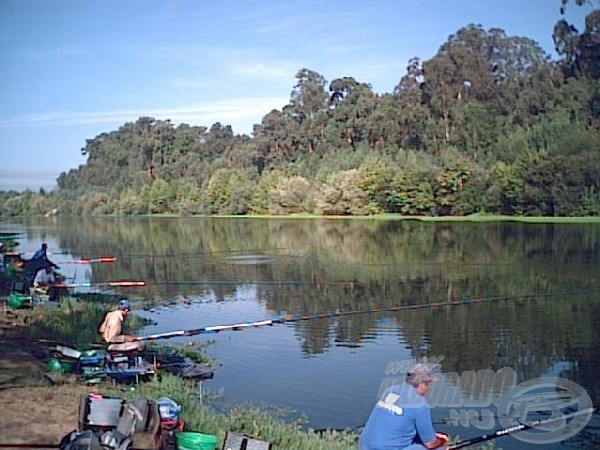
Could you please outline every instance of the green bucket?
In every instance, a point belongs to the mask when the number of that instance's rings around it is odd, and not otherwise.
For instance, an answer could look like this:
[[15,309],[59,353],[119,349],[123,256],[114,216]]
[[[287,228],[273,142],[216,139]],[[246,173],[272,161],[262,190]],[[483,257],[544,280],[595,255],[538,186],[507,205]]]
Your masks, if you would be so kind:
[[219,442],[218,436],[193,432],[182,432],[177,434],[177,450],[215,450]]
[[59,358],[53,357],[48,359],[47,363],[47,367],[50,373],[71,373],[74,371],[77,360],[62,360]]
[[14,309],[22,308],[25,304],[31,301],[31,297],[14,291],[11,291],[8,298],[7,303],[8,306]]

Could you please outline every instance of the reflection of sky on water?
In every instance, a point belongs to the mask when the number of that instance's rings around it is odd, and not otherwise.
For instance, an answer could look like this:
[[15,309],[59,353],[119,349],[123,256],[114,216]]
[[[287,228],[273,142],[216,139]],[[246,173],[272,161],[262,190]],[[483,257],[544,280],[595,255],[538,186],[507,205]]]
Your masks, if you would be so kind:
[[[364,347],[350,348],[339,346],[330,347],[324,353],[307,357],[301,350],[298,328],[303,328],[304,323],[291,323],[173,339],[171,342],[184,343],[214,341],[216,345],[208,346],[208,354],[218,362],[214,379],[205,383],[205,388],[214,392],[223,390],[223,397],[216,403],[224,408],[227,404],[248,402],[290,408],[298,414],[306,414],[312,427],[357,427],[363,425],[379,391],[388,362],[412,358],[410,351],[398,343],[398,332],[393,320],[394,331],[383,325],[377,342],[373,341]],[[157,325],[149,326],[139,331],[142,335],[220,325],[259,321],[274,317],[261,302],[256,301],[256,291],[254,287],[246,285],[221,302],[202,302],[161,308],[155,312],[139,311],[139,315],[159,321]],[[369,347],[377,345],[377,351]]]
[[[377,319],[375,327],[358,347],[330,346],[320,353],[307,356],[301,350],[302,328],[308,324],[304,321],[173,339],[169,341],[180,344],[215,342],[207,347],[207,354],[218,362],[214,379],[204,382],[205,392],[218,393],[218,399],[212,401],[215,407],[223,410],[233,404],[248,402],[258,405],[281,407],[288,413],[287,419],[307,416],[309,427],[356,428],[364,425],[380,389],[389,382],[390,377],[403,378],[404,373],[390,374],[385,371],[391,362],[412,360],[412,351],[403,340],[401,326],[395,318]],[[135,311],[139,315],[159,322],[140,331],[141,335],[279,318],[284,311],[275,314],[256,298],[256,290],[251,284],[240,285],[235,292],[217,301],[217,296],[212,292],[193,298],[192,302],[161,307],[155,311]],[[459,403],[458,407],[436,405],[431,412],[436,428],[467,439],[504,428],[497,415],[497,399],[513,385],[479,388],[477,400],[472,390],[465,391],[445,374],[441,374],[432,392],[443,390],[453,391]],[[509,450],[523,448],[523,442],[511,436],[501,438],[497,445]],[[558,375],[565,367],[564,363],[557,363],[545,376]],[[334,317],[326,328],[333,340],[336,319]],[[563,448],[558,445],[545,446],[549,449]],[[460,422],[460,418],[468,418],[468,422]]]
[[[218,401],[217,406],[248,401],[258,404],[285,406],[307,415],[311,426],[318,428],[326,426],[341,428],[362,426],[369,413],[384,379],[391,375],[384,373],[389,362],[411,359],[414,349],[408,348],[403,336],[403,322],[394,317],[378,318],[361,338],[360,346],[345,347],[343,342],[334,342],[337,319],[331,319],[321,328],[311,330],[313,337],[321,330],[332,343],[320,353],[307,355],[302,349],[302,340],[306,338],[309,322],[298,322],[169,340],[180,344],[214,341],[216,345],[209,346],[207,351],[218,363],[214,380],[205,383],[205,389],[216,392],[223,388],[223,398]],[[197,287],[198,291],[206,288],[206,294],[189,294],[184,303],[178,301],[175,305],[157,307],[155,311],[135,311],[135,314],[154,319],[158,324],[139,331],[141,335],[177,330],[278,318],[286,311],[272,312],[257,296],[257,288],[251,284],[240,284],[230,295],[219,295],[211,291],[209,286]],[[498,336],[496,364],[500,367],[510,363],[502,361],[514,350],[521,357],[516,361],[528,370],[518,372],[530,376],[555,376],[578,370],[563,361],[555,362],[541,374],[535,373],[536,361],[544,357],[543,353],[534,351],[536,345],[525,345],[520,339],[520,322],[508,323]],[[28,240],[22,240],[18,251],[34,253],[44,241],[49,243],[51,257],[61,268],[60,272],[75,282],[85,282],[87,277],[92,278],[92,264],[85,268],[72,263],[75,258],[100,256],[62,254],[56,240],[30,228]],[[474,437],[503,427],[496,416],[497,410],[495,406],[489,408],[493,427],[481,428],[472,423],[468,426],[455,426],[448,423],[453,408],[435,407],[432,412],[437,428],[465,438]],[[498,439],[497,445],[510,450],[523,448],[523,443],[512,437]],[[249,258],[243,257],[228,261],[243,267]],[[481,414],[487,407],[469,407],[455,410],[473,410]],[[539,336],[543,336],[546,325],[541,314]],[[570,337],[577,336],[578,328],[566,328]],[[469,395],[458,387],[458,394],[461,398]],[[547,450],[565,447],[546,445]],[[586,343],[585,336],[580,336],[580,341]],[[441,379],[442,386],[448,381]],[[96,276],[103,271],[97,269]],[[425,335],[425,346],[429,343]]]

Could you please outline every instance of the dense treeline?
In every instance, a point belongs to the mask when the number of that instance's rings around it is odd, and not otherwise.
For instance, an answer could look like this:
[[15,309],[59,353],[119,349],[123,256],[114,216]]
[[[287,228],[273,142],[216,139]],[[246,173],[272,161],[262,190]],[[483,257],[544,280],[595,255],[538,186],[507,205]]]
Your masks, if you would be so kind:
[[278,214],[309,213],[333,215],[365,215],[387,213],[410,215],[464,215],[478,213],[554,216],[600,215],[600,8],[588,14],[582,33],[562,19],[555,27],[554,40],[561,59],[553,62],[537,43],[525,37],[510,37],[501,29],[484,30],[481,26],[469,25],[448,38],[433,58],[424,62],[414,57],[392,93],[377,95],[368,84],[347,76],[328,82],[321,74],[305,68],[299,71],[288,104],[265,115],[250,136],[235,134],[231,127],[216,123],[209,128],[144,117],[87,141],[83,151],[88,163],[61,175],[53,192],[0,193],[0,205],[4,215],[40,214],[56,209],[62,214]]

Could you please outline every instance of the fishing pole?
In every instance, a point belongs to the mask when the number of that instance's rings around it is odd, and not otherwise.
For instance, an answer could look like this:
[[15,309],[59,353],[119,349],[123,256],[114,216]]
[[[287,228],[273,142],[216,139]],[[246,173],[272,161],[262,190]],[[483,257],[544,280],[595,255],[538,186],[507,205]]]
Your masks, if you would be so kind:
[[[478,304],[504,300],[521,300],[543,297],[557,296],[568,294],[567,293],[555,293],[524,295],[511,295],[494,297],[454,300],[448,301],[410,305],[401,305],[379,308],[322,313],[313,315],[306,315],[273,319],[268,319],[252,322],[246,322],[224,325],[209,326],[194,329],[173,331],[145,336],[137,337],[136,340],[151,340],[168,339],[176,337],[191,336],[205,334],[217,333],[221,331],[236,331],[248,328],[252,328],[305,321],[340,317],[353,315],[416,310]],[[581,293],[587,293],[591,291],[578,292]]]
[[448,446],[448,450],[455,450],[501,437],[514,434],[523,431],[547,425],[558,421],[562,422],[580,415],[584,414],[588,415],[587,421],[595,411],[595,407],[591,407],[569,414],[543,420],[539,420],[528,423],[523,423],[499,430],[491,434],[486,434],[470,439],[463,440]]
[[[379,308],[359,310],[341,311],[300,316],[261,320],[260,321],[211,326],[185,330],[180,330],[137,337],[136,340],[149,340],[168,339],[176,337],[190,336],[215,333],[228,330],[232,331],[236,331],[248,328],[252,328],[320,319],[326,319],[353,315],[416,310],[432,308],[437,308],[478,304],[495,301],[515,299],[536,298],[544,294],[527,296],[511,295],[496,297],[469,299],[431,303],[426,303],[411,305],[401,305]],[[559,295],[557,294],[545,294],[548,295]]]
[[146,281],[132,281],[124,280],[122,281],[111,281],[96,283],[87,282],[79,283],[59,283],[53,284],[54,287],[61,288],[67,288],[90,287],[98,287],[102,286],[117,287],[141,287],[146,286]]

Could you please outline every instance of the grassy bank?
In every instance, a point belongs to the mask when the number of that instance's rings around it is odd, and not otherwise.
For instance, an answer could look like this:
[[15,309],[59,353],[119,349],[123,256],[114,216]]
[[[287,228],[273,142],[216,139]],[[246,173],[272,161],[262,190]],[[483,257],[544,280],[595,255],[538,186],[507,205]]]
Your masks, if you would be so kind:
[[[356,220],[415,221],[430,222],[462,222],[466,223],[473,222],[482,222],[499,223],[503,222],[557,224],[575,224],[600,223],[600,216],[591,216],[577,217],[573,216],[563,217],[531,216],[514,216],[482,214],[473,214],[465,216],[408,216],[394,213],[390,213],[375,215],[351,216],[347,215],[318,215],[306,213],[298,213],[300,214],[278,215],[195,215],[190,217],[207,218],[213,217],[236,219],[279,220],[285,219],[286,220],[294,219],[301,220]],[[146,217],[181,217],[176,215],[147,215]]]
[[[201,401],[197,383],[168,373],[164,373],[160,376],[136,385],[132,389],[126,386],[104,383],[92,386],[87,386],[78,381],[76,376],[65,374],[51,374],[55,386],[43,388],[49,393],[43,397],[63,396],[62,402],[68,406],[76,405],[79,395],[91,391],[124,398],[129,402],[133,402],[142,396],[155,400],[161,397],[169,397],[182,406],[181,418],[186,422],[186,431],[193,431],[215,435],[223,442],[226,432],[233,431],[248,434],[273,443],[275,450],[328,450],[357,449],[358,434],[351,431],[320,431],[306,430],[302,420],[290,420],[275,408],[260,408],[251,404],[234,405],[225,414],[210,405],[215,396],[210,392],[206,392]],[[75,347],[82,343],[81,335],[91,337],[95,331],[97,319],[105,309],[105,306],[84,302],[75,302],[65,301],[59,307],[50,309],[42,307],[18,312],[18,318],[22,325],[17,328],[23,338],[13,336],[12,343],[20,345],[42,341],[44,336],[52,336],[52,341],[65,342]],[[472,448],[494,449],[492,442],[482,446]],[[9,373],[14,373],[14,368],[8,367]],[[79,331],[78,340],[72,341]]]
[[[223,441],[226,431],[231,430],[253,435],[274,443],[274,449],[306,449],[323,450],[356,449],[356,436],[350,433],[341,433],[337,432],[319,433],[303,430],[300,422],[287,422],[274,411],[269,412],[252,405],[238,405],[233,407],[225,414],[211,407],[209,402],[199,403],[197,383],[164,372],[160,377],[136,385],[133,390],[125,389],[123,385],[114,386],[107,382],[90,387],[78,382],[75,376],[64,374],[50,374],[56,386],[44,388],[50,393],[65,392],[69,393],[64,402],[73,403],[78,395],[91,390],[105,394],[124,398],[132,402],[141,396],[156,400],[161,397],[170,397],[182,406],[181,418],[186,421],[186,430],[216,435]],[[62,301],[59,307],[53,308],[37,307],[33,310],[17,310],[14,320],[18,325],[11,340],[14,345],[29,346],[46,342],[50,348],[57,342],[80,348],[85,348],[84,341],[92,342],[96,334],[96,322],[101,318],[106,306],[85,302]],[[135,329],[136,322],[135,317],[131,317],[131,326]],[[207,360],[200,355],[195,360]],[[42,352],[37,352],[38,357],[43,358]],[[23,384],[30,386],[35,380]],[[20,387],[14,383],[8,387]]]
[[228,430],[235,431],[258,437],[273,443],[275,449],[338,450],[349,449],[356,449],[357,435],[351,433],[333,431],[324,433],[302,430],[300,422],[286,422],[277,416],[277,412],[270,412],[248,404],[234,406],[226,414],[218,411],[205,402],[201,404],[198,398],[198,390],[195,383],[170,374],[165,374],[161,378],[140,384],[132,391],[111,390],[110,395],[118,395],[125,398],[129,401],[134,401],[141,396],[153,399],[167,396],[182,406],[181,418],[186,422],[186,431],[193,431],[216,435],[223,441],[225,434]]

